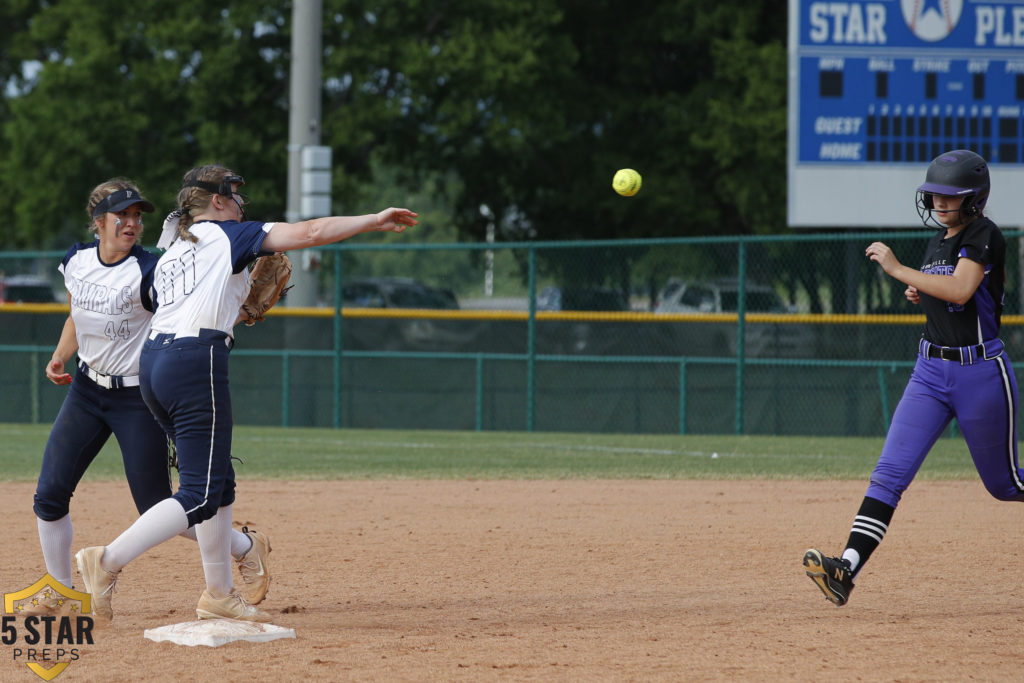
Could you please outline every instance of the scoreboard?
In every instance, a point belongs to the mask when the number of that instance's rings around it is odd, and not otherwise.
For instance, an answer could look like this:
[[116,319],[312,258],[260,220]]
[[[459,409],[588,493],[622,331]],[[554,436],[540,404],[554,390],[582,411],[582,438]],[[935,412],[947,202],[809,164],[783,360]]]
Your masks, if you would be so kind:
[[908,227],[921,225],[914,205],[915,189],[923,182],[928,163],[942,152],[957,148],[974,150],[989,162],[993,189],[986,213],[1004,228],[1024,226],[1024,202],[1013,201],[1024,189],[1024,0],[996,2],[984,0],[790,0],[789,45],[788,220],[792,227]]

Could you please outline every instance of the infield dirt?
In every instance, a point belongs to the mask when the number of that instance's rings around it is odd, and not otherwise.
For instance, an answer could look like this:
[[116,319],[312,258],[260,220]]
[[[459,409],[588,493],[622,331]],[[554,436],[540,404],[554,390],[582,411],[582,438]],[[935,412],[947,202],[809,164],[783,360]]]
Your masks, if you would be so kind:
[[[252,482],[240,480],[234,520],[263,530],[271,537],[273,584],[262,608],[273,614],[275,624],[295,629],[297,639],[193,648],[144,640],[143,630],[190,620],[204,583],[197,544],[178,538],[153,549],[125,569],[113,600],[114,620],[58,679],[62,681],[333,681],[542,680],[547,681],[808,680],[923,681],[1018,680],[1024,603],[1020,540],[1024,508],[990,499],[979,482],[917,482],[906,495],[882,546],[862,574],[848,606],[835,609],[804,574],[800,562],[806,547],[839,553],[865,489],[865,482],[618,480]],[[7,522],[0,571],[0,593],[23,589],[44,574],[29,484],[1,483],[0,513]],[[72,500],[76,548],[109,542],[136,517],[124,483],[85,482]],[[4,645],[0,681],[39,681]]]

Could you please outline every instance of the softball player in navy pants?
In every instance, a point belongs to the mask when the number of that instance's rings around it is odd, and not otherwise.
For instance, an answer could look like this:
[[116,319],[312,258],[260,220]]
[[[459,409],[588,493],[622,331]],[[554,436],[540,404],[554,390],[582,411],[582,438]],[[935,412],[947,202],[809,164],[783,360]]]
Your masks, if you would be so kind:
[[[97,240],[71,246],[58,268],[65,280],[71,311],[45,373],[54,384],[71,386],[52,428],[45,450],[33,506],[47,572],[66,586],[72,587],[71,551],[73,528],[69,511],[72,494],[89,466],[113,433],[121,450],[126,476],[136,508],[141,513],[171,494],[167,436],[143,401],[140,391],[139,358],[142,346],[148,337],[154,304],[151,297],[153,273],[158,257],[136,244],[143,233],[142,213],[155,210],[128,179],[118,178],[99,184],[90,194],[87,208]],[[247,584],[252,581],[248,565],[257,559],[246,554],[265,540],[256,532],[231,534],[232,551]],[[65,370],[65,365],[77,352],[78,360],[74,380]],[[39,611],[45,612],[51,605],[43,604]],[[194,531],[183,534],[195,540]]]
[[[140,513],[166,496],[170,489],[166,437],[141,399],[138,375],[138,357],[149,330],[153,306],[149,295],[156,256],[136,245],[142,230],[142,215],[155,209],[129,180],[115,179],[99,184],[90,193],[86,209],[97,240],[74,244],[57,267],[66,283],[71,311],[45,373],[54,384],[71,386],[50,432],[44,454],[33,505],[47,573],[65,585],[72,586],[71,553],[73,529],[69,503],[83,474],[113,433],[118,440],[132,497]],[[73,380],[64,367],[77,351],[79,364]]]
[[244,179],[222,166],[202,166],[186,173],[179,197],[180,220],[170,225],[176,236],[156,266],[154,285],[158,306],[140,364],[142,395],[161,425],[176,441],[181,485],[175,495],[156,504],[111,544],[82,549],[76,556],[87,589],[93,596],[93,608],[100,616],[111,617],[110,595],[121,568],[144,551],[195,525],[207,584],[196,609],[198,618],[230,618],[269,622],[270,616],[252,606],[235,591],[231,576],[227,540],[231,527],[235,485],[231,459],[232,414],[228,384],[228,361],[240,309],[249,291],[248,266],[260,255],[333,243],[369,230],[401,232],[416,222],[414,212],[393,208],[365,216],[320,218],[293,224],[244,221],[245,197],[238,192]]
[[933,160],[917,193],[917,207],[925,225],[939,228],[929,241],[922,267],[918,270],[901,265],[887,245],[877,241],[868,247],[865,254],[891,276],[907,285],[906,298],[922,307],[926,321],[914,370],[894,415],[883,449],[841,557],[828,557],[816,549],[807,550],[802,561],[806,573],[836,606],[846,605],[857,574],[886,533],[898,503],[935,442],[955,417],[960,426],[977,470],[989,494],[1003,501],[1024,501],[1024,472],[1019,468],[1016,437],[1017,385],[1012,367],[999,338],[1005,279],[1006,242],[997,226],[982,214],[991,188],[986,160],[967,150],[953,150]]

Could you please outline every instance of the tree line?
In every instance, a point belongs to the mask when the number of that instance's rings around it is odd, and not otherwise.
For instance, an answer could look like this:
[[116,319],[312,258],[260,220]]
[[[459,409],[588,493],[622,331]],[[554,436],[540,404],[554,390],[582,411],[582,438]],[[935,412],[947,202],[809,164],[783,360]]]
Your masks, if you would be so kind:
[[[770,233],[785,230],[786,2],[734,0],[667,0],[634,4],[587,0],[410,0],[403,2],[323,0],[322,143],[334,149],[333,201],[335,213],[358,213],[415,200],[428,217],[460,240],[482,241],[492,220],[499,241]],[[183,172],[199,163],[220,162],[246,176],[253,219],[283,219],[286,199],[291,4],[256,0],[152,0],[140,4],[108,0],[9,0],[0,7],[0,77],[1,82],[0,213],[4,220],[3,249],[62,248],[86,235],[85,195],[99,181],[117,175],[133,178],[161,212],[171,210]],[[645,178],[640,194],[626,200],[611,191],[611,175],[620,167],[635,167]],[[157,214],[144,242],[154,244],[160,224]]]

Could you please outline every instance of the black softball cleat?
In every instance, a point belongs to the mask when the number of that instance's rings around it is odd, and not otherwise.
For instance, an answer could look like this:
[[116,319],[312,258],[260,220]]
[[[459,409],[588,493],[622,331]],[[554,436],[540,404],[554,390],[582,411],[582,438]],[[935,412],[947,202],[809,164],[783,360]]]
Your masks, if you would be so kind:
[[852,582],[852,572],[849,562],[845,559],[826,557],[819,550],[809,549],[804,553],[803,562],[805,572],[823,592],[828,600],[837,606],[845,605],[854,586]]

